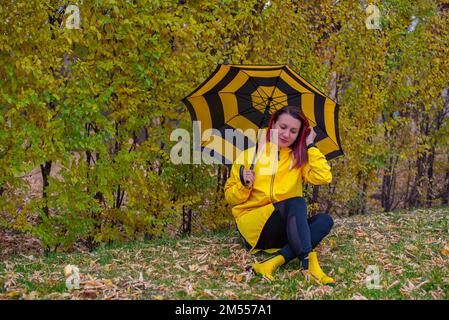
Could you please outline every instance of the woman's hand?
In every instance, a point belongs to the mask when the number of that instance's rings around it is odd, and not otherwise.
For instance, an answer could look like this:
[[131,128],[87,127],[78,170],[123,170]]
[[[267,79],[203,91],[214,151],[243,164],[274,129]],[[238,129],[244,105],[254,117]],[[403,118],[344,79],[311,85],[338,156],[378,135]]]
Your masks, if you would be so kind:
[[255,174],[254,170],[244,170],[243,174],[244,180],[246,183],[245,187],[250,188],[253,186],[255,178]]
[[306,146],[314,142],[315,139],[317,135],[312,127],[309,127],[309,133],[306,138]]

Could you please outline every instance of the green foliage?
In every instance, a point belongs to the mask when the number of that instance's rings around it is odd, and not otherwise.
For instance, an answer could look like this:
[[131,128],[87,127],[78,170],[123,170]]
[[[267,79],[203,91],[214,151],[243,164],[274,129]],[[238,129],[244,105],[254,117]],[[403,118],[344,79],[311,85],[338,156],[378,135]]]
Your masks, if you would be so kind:
[[[384,191],[389,182],[385,177],[397,177],[398,198],[403,206],[423,204],[423,200],[436,201],[449,185],[444,179],[449,171],[446,157],[448,145],[448,95],[443,94],[448,82],[448,14],[438,1],[385,1],[378,3],[382,30],[369,30],[365,25],[367,14],[357,1],[322,2],[233,0],[181,1],[83,1],[80,5],[80,29],[67,29],[64,8],[69,2],[40,2],[8,1],[0,10],[0,225],[37,235],[49,251],[61,246],[67,248],[78,240],[92,243],[134,240],[182,231],[187,213],[195,231],[224,227],[232,223],[229,206],[223,200],[222,189],[227,173],[224,167],[203,165],[174,165],[169,158],[171,146],[170,132],[179,126],[191,131],[190,117],[181,100],[205,79],[218,63],[290,64],[307,79],[340,104],[340,130],[345,156],[332,163],[334,179],[332,185],[322,188],[319,201],[333,212],[365,212],[380,203],[369,198]],[[52,171],[41,176],[49,185],[27,181],[29,173],[49,163]],[[413,31],[409,31],[413,16],[419,20]]]

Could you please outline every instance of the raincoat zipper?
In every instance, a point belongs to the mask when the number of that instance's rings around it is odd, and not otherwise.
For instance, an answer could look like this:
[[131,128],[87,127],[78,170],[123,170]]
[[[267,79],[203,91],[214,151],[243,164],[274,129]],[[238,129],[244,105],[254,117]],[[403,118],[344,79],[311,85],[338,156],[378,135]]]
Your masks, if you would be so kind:
[[275,161],[275,163],[273,167],[273,170],[271,179],[270,190],[270,194],[271,202],[273,203],[275,202],[274,197],[274,181],[277,169],[278,162],[280,161],[280,150],[278,150],[278,161]]

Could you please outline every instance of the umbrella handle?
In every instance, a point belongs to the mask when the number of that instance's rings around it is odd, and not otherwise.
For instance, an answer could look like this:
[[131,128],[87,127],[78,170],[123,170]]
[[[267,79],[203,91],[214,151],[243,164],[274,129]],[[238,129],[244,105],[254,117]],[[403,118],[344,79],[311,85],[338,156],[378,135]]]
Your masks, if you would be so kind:
[[[246,186],[247,185],[251,182],[249,181],[244,180],[243,173],[244,175],[244,165],[241,165],[240,168],[239,172],[240,176],[240,180],[242,184]],[[250,170],[253,170],[254,168],[254,164],[255,163],[251,164]]]
[[240,175],[240,179],[241,183],[245,186],[249,184],[249,181],[245,181],[243,176],[244,170],[244,165],[241,165],[240,168],[240,172],[239,170]]

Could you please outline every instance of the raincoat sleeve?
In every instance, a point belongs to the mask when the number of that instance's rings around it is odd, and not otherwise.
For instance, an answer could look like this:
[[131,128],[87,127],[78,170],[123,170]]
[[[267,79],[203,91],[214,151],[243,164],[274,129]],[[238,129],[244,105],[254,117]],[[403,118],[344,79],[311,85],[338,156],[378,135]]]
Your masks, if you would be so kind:
[[226,183],[224,187],[225,197],[226,201],[232,206],[240,204],[248,200],[248,199],[252,190],[247,188],[240,182],[240,165],[244,164],[246,170],[249,166],[245,163],[242,163],[243,159],[239,157],[232,166],[230,176]]
[[331,169],[325,157],[318,148],[314,147],[308,148],[308,162],[303,166],[302,171],[302,175],[305,181],[314,185],[322,185],[330,183],[332,180],[332,176]]

